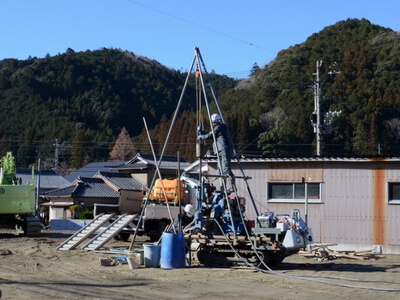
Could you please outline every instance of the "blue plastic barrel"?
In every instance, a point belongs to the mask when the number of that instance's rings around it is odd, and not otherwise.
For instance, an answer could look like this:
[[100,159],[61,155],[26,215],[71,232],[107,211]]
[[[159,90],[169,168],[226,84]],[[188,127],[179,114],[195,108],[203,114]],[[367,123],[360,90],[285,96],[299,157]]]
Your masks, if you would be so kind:
[[173,232],[163,232],[162,236],[161,255],[161,268],[167,269],[184,268],[185,266],[185,248],[184,237],[183,233],[174,234]]
[[154,268],[158,268],[160,265],[160,252],[161,246],[159,245],[149,244],[145,244],[143,245],[144,249],[144,263],[145,267]]

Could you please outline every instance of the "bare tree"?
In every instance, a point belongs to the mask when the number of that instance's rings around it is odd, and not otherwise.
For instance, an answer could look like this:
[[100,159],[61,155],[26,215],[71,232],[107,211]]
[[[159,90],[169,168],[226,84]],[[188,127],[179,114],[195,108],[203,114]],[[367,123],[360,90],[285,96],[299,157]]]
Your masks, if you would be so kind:
[[283,109],[279,107],[275,107],[275,108],[268,112],[264,113],[259,116],[259,121],[263,127],[269,129],[277,125],[276,123],[277,123],[280,118],[284,113]]
[[387,127],[392,138],[394,138],[396,141],[397,143],[400,139],[400,119],[397,118],[393,118],[387,122]]
[[131,159],[136,153],[136,149],[132,141],[128,132],[125,127],[121,130],[121,131],[116,141],[112,151],[110,152],[110,156],[109,161],[122,161]]

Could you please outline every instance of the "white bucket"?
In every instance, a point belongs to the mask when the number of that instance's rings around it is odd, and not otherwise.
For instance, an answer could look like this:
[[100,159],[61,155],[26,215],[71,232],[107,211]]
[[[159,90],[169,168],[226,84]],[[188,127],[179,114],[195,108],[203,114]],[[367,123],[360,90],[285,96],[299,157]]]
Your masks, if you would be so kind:
[[139,264],[136,262],[134,257],[128,257],[126,258],[130,269],[133,270],[133,269],[137,269],[139,268]]

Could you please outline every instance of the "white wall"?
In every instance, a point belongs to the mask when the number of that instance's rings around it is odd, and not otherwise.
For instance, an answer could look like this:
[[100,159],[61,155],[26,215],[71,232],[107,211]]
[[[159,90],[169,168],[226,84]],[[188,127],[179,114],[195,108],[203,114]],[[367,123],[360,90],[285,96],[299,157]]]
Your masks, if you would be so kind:
[[56,219],[63,219],[64,217],[64,208],[62,207],[51,207],[50,205],[49,212],[49,220]]

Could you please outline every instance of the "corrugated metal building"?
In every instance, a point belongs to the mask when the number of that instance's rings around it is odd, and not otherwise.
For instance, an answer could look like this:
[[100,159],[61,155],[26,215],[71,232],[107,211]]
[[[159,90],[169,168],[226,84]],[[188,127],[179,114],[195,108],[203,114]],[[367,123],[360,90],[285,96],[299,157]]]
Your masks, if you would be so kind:
[[[391,246],[388,252],[400,250],[400,193],[400,158],[375,159],[357,158],[334,158],[313,157],[309,158],[268,158],[246,159],[240,160],[246,176],[252,177],[248,182],[260,213],[270,210],[277,214],[289,214],[293,208],[299,208],[304,218],[305,210],[305,187],[307,183],[308,199],[308,225],[313,229],[315,243],[328,243],[352,245],[376,245]],[[216,159],[206,160],[207,170],[210,174],[216,174]],[[256,214],[249,200],[247,200],[247,215],[251,220]],[[246,194],[246,187],[242,179],[236,180],[239,193]],[[232,160],[232,169],[236,176],[242,176],[236,162]],[[192,172],[197,168],[192,164]]]

